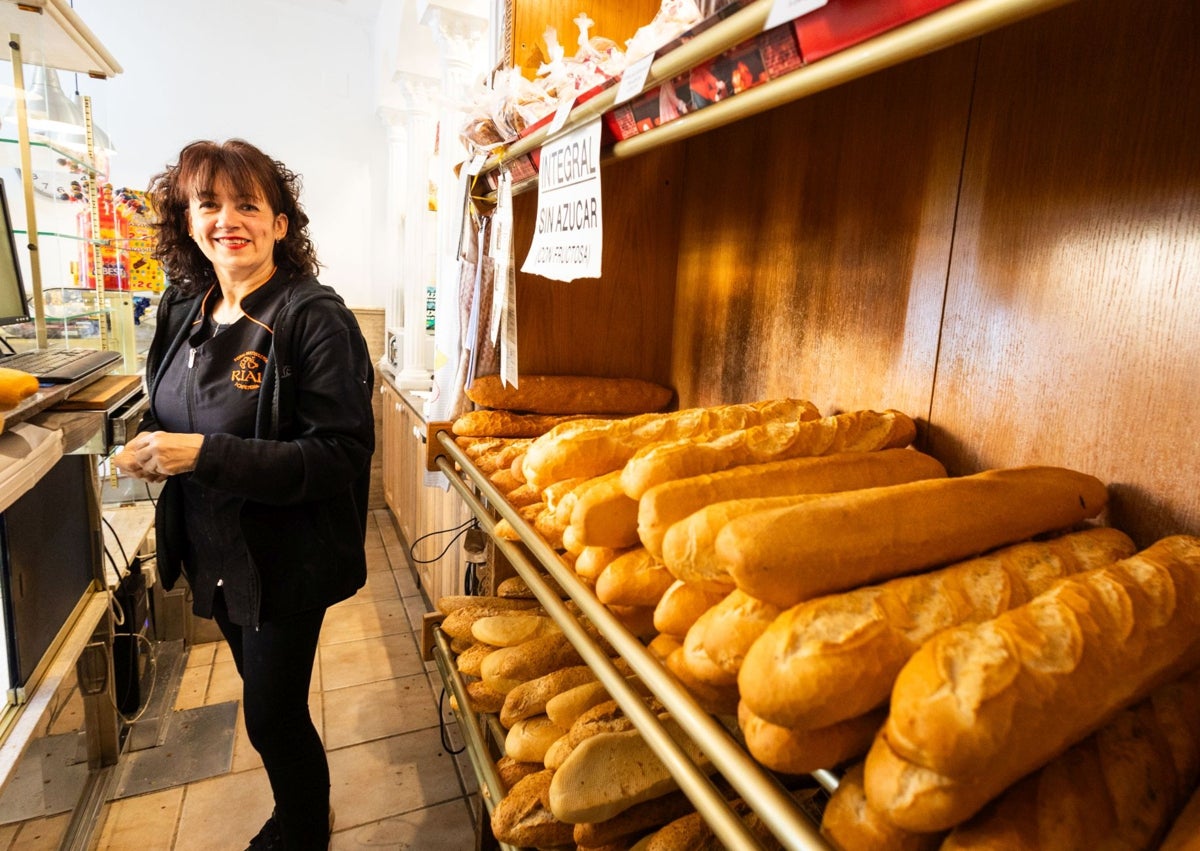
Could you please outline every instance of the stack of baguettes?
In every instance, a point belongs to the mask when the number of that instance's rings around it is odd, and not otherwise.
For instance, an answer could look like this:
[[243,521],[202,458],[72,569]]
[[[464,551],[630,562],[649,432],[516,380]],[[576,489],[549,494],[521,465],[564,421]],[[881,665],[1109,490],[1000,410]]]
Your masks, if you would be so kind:
[[[985,844],[983,822],[1017,778],[1079,757],[1078,747],[1119,752],[1132,722],[1121,718],[1197,665],[1199,595],[1167,617],[1151,606],[1094,634],[1126,636],[1142,649],[1123,658],[1113,647],[1092,648],[1072,625],[1108,599],[1086,581],[1138,598],[1114,576],[1153,574],[1144,565],[1164,562],[1173,587],[1186,597],[1198,555],[1193,538],[1170,538],[1139,554],[1128,537],[1114,529],[1086,525],[1105,507],[1107,491],[1097,479],[1063,468],[1029,466],[951,478],[935,460],[908,447],[916,429],[903,413],[864,411],[823,418],[804,401],[775,401],[612,420],[564,423],[524,445],[516,466],[523,484],[544,497],[535,526],[559,547],[578,574],[710,711],[736,715],[751,754],[772,769],[792,775],[867,759],[862,783],[849,782],[831,806],[825,835],[841,848],[1065,847],[1049,829],[1026,845]],[[1115,793],[1132,785],[1115,769],[1103,795],[1115,831],[1160,838],[1197,778],[1189,743],[1169,725],[1172,717],[1200,724],[1180,685],[1172,712],[1162,724],[1175,750],[1152,750],[1157,764],[1173,760],[1172,780],[1149,786],[1161,807],[1129,828],[1133,807]],[[1045,635],[1048,648],[1125,660],[1100,672],[1043,656],[1008,663],[1039,672],[1032,680],[989,671],[997,647],[1028,642],[1030,634]],[[995,748],[970,750],[956,739],[949,764],[928,757],[947,734],[938,723],[903,725],[930,712],[931,694],[960,709],[959,725]],[[1037,666],[1070,669],[1053,682],[1071,697],[1045,704],[1046,675]],[[960,684],[989,694],[975,714],[961,709],[968,697],[944,694]],[[989,636],[962,641],[974,650],[938,651],[939,643],[963,632]],[[1053,735],[1031,723],[1045,717],[1071,720]],[[923,666],[941,672],[943,680],[922,680],[906,672]],[[1116,694],[1094,694],[1097,680],[1121,682]],[[1048,813],[1045,794],[1023,798]],[[1014,716],[1033,734],[1013,735]],[[1137,636],[1148,629],[1155,637],[1142,647]]]

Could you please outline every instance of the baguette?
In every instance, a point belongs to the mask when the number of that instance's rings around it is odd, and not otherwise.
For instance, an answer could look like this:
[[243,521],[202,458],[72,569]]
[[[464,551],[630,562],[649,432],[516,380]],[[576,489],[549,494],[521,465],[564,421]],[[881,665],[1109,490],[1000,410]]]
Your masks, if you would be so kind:
[[955,828],[942,846],[943,851],[986,849],[993,851],[1055,851],[1059,849],[1096,848],[1131,851],[1156,847],[1169,828],[1176,809],[1183,803],[1196,780],[1200,763],[1200,671],[1157,690],[1150,699],[1117,714],[1106,726],[1004,792],[968,822]]
[[616,558],[605,567],[597,579],[595,590],[597,598],[606,605],[655,607],[674,580],[669,571],[642,548],[638,547]]
[[627,631],[640,640],[648,642],[656,633],[653,623],[655,605],[632,605],[610,604],[608,608],[614,617]]
[[[714,715],[735,715],[739,700],[736,685],[718,681],[714,682],[715,677],[714,672],[722,674],[711,661],[704,657],[702,649],[698,651],[693,647],[690,655],[686,646],[682,645],[670,653],[664,661],[665,666],[685,688],[701,708]],[[697,676],[696,670],[701,672],[702,676]]]
[[662,596],[654,611],[654,627],[660,633],[665,633],[677,636],[684,636],[695,622],[710,609],[724,599],[721,594],[704,590],[695,585],[675,580]]
[[1027,604],[983,623],[943,631],[921,647],[902,669],[893,688],[889,718],[866,759],[866,790],[871,803],[904,828],[929,831],[945,829],[969,817],[1006,787],[1102,726],[1119,710],[1146,697],[1152,690],[1200,664],[1200,538],[1173,535],[1114,565],[1067,578]]
[[626,548],[640,545],[637,527],[638,503],[626,495],[621,486],[619,472],[602,477],[603,481],[578,498],[570,516],[570,526],[584,545],[617,548]]
[[[697,812],[677,819],[653,834],[635,848],[639,851],[725,851],[726,846],[716,835],[702,814]],[[746,826],[764,851],[777,851],[784,848],[759,816],[741,798],[730,802],[731,808]]]
[[534,609],[538,607],[537,601],[529,599],[515,599],[503,596],[446,595],[438,598],[436,606],[437,610],[443,614],[449,615],[458,610],[472,606],[491,606],[494,614],[504,610]]
[[657,659],[665,664],[667,660],[675,650],[682,648],[682,638],[685,636],[678,636],[665,633],[661,633],[653,638],[647,645],[648,651]]
[[[663,795],[677,788],[676,780],[636,729],[622,732],[600,733],[581,741],[554,773],[550,783],[549,800],[551,811],[563,822],[588,823],[605,821],[637,804]],[[661,721],[668,734],[678,743],[689,759],[702,769],[712,769],[703,753],[672,717]]]
[[545,713],[555,725],[569,731],[574,722],[585,712],[598,704],[608,702],[611,698],[604,686],[593,678],[592,680],[568,689],[554,695],[547,700],[545,707]]
[[573,477],[592,477],[619,470],[639,448],[655,442],[686,439],[719,429],[733,430],[768,421],[790,421],[815,418],[818,412],[808,401],[784,399],[747,404],[688,409],[665,414],[649,414],[613,421],[584,420],[561,424],[534,441],[525,454],[523,469],[526,481],[540,488],[560,480]]
[[483,618],[501,615],[509,615],[527,617],[535,617],[544,616],[544,612],[535,601],[521,601],[497,598],[486,598],[487,602],[469,604],[458,607],[444,618],[439,627],[452,638],[475,641],[472,632],[475,622]]
[[1136,548],[1127,535],[1109,527],[1097,527],[1046,541],[1017,544],[940,570],[810,600],[785,611],[771,623],[746,654],[739,686],[743,700],[754,713],[781,726],[823,727],[867,712],[885,703],[900,668],[927,639],[952,626],[980,622],[1027,602],[1064,576],[1110,564],[1133,554]]
[[863,763],[859,761],[847,769],[825,807],[820,826],[821,833],[837,851],[936,851],[942,843],[943,833],[915,833],[898,827],[869,805],[863,787]]
[[470,710],[478,714],[493,714],[499,712],[503,705],[505,694],[490,687],[484,682],[476,680],[468,683],[466,687],[467,697],[470,704]]
[[[579,665],[560,669],[521,684],[507,693],[500,714],[500,723],[509,729],[518,721],[529,717],[547,713],[547,705],[552,698],[581,685],[595,681],[595,675],[587,665]],[[564,725],[554,718],[550,718],[551,722],[560,727],[565,734],[570,724]]]
[[590,849],[619,841],[660,827],[695,810],[694,805],[680,790],[635,805],[610,819],[598,822],[575,824],[574,842],[583,849]]
[[718,559],[716,545],[719,534],[726,525],[736,518],[774,509],[793,506],[818,497],[804,494],[731,500],[706,506],[670,527],[664,538],[662,548],[662,561],[674,577],[708,591],[729,593],[735,586],[734,578],[729,575],[726,565]]
[[878,450],[908,446],[916,436],[916,427],[912,419],[901,412],[892,410],[881,412],[865,410],[843,413],[818,419],[754,424],[702,443],[682,439],[646,447],[629,459],[622,469],[621,483],[630,498],[639,499],[649,489],[664,482],[718,472],[737,466],[845,452]]
[[1056,467],[1025,467],[991,471],[957,478],[935,479],[834,494],[812,496],[797,505],[741,517],[727,524],[717,536],[717,558],[740,588],[751,595],[785,608],[814,597],[953,562],[1046,532],[1063,529],[1097,515],[1107,502],[1107,490],[1097,478]]
[[673,400],[673,389],[650,381],[634,378],[614,378],[572,375],[522,375],[518,384],[507,385],[498,374],[477,377],[465,391],[466,396],[478,406],[555,415],[584,414],[637,414],[663,410]]
[[480,678],[482,660],[493,651],[498,648],[485,644],[477,643],[458,655],[455,661],[457,670],[465,676]]
[[481,409],[464,413],[454,420],[451,428],[455,435],[479,437],[537,438],[559,424],[582,418],[581,414],[569,415],[550,415],[524,414],[506,410]]
[[605,547],[591,547],[585,546],[576,561],[575,568],[576,573],[581,577],[594,580],[598,579],[604,568],[616,558],[632,550],[634,548],[616,549]]
[[531,762],[520,762],[505,754],[496,763],[497,772],[503,785],[506,790],[510,789],[522,778],[541,771],[544,767],[541,763]]
[[645,490],[638,501],[637,530],[640,541],[650,552],[661,557],[663,538],[670,526],[708,505],[735,499],[844,491],[946,476],[945,468],[936,459],[911,449],[885,449],[873,452],[846,452],[740,466],[714,473],[667,481]]
[[490,820],[493,836],[501,842],[520,847],[549,848],[571,844],[573,840],[573,826],[556,819],[549,805],[549,793],[553,771],[544,769],[519,779],[496,805],[491,815]]
[[824,768],[831,768],[851,759],[863,757],[868,751],[876,734],[886,719],[886,709],[880,708],[861,716],[838,722],[823,728],[789,728],[773,724],[753,714],[742,701],[737,708],[738,722],[748,750],[756,760],[771,770],[786,774],[806,774]]
[[[693,627],[700,645],[709,659],[728,674],[737,677],[743,665],[746,655],[757,639],[770,625],[780,613],[779,608],[735,589],[702,615]],[[768,678],[778,689],[782,684],[773,672]]]

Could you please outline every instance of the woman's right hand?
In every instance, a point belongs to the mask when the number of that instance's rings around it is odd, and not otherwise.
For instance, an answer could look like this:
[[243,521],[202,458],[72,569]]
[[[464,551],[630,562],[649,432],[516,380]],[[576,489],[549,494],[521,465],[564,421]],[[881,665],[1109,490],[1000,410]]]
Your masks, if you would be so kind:
[[132,477],[154,483],[165,481],[167,477],[160,472],[143,467],[137,458],[137,453],[132,445],[126,445],[112,460],[113,465],[121,472]]

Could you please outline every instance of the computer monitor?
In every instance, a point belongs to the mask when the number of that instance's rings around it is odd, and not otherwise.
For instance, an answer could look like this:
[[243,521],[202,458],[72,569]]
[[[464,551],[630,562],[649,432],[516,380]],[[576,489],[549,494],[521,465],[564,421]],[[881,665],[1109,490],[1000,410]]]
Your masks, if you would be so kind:
[[4,182],[0,178],[0,216],[3,220],[0,224],[0,270],[0,326],[29,322],[31,318],[19,260]]

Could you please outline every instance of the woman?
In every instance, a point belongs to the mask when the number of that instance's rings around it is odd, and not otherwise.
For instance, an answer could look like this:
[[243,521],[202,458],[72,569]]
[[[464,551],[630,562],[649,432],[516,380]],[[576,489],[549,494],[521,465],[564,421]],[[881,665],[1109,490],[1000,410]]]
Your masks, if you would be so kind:
[[373,450],[373,371],[362,334],[342,299],[316,281],[317,260],[298,199],[299,177],[246,141],[232,140],[221,144],[201,140],[184,147],[177,164],[151,179],[150,194],[157,216],[155,254],[172,282],[162,297],[146,368],[150,407],[138,434],[115,459],[124,473],[164,485],[156,509],[157,566],[168,590],[183,573],[193,591],[195,614],[216,619],[243,680],[243,710],[249,739],[263,758],[276,808],[249,848],[327,849],[331,824],[328,762],[308,709],[308,689],[325,608],[354,594],[366,581],[364,538],[370,457]]

